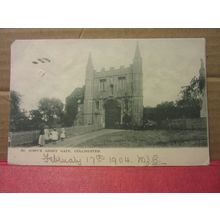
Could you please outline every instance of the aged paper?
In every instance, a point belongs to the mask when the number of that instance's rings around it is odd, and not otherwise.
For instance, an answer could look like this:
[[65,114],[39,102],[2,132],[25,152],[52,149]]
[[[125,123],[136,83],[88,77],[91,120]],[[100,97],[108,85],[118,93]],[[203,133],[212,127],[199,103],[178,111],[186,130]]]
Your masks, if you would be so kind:
[[14,42],[11,48],[11,92],[10,97],[11,103],[8,162],[12,164],[33,165],[112,166],[158,166],[181,165],[209,165],[207,98],[205,59],[205,40],[200,38],[179,39],[134,39],[46,40],[19,40]]

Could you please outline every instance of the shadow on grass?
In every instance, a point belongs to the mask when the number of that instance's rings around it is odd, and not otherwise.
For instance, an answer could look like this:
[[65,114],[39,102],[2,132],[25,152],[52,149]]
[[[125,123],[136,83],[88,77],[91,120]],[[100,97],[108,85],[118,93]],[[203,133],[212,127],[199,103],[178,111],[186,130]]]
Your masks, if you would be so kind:
[[109,134],[104,135],[82,143],[76,147],[207,147],[207,132],[204,128],[204,130],[138,130],[140,131],[134,130],[126,130],[115,133]]

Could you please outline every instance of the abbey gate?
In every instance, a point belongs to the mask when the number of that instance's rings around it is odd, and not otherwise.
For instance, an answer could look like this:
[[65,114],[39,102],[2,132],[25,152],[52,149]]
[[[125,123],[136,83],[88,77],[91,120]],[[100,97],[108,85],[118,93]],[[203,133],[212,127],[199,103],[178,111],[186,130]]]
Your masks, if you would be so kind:
[[99,72],[96,71],[93,65],[91,54],[89,56],[88,62],[86,67],[85,90],[84,104],[79,106],[80,111],[76,121],[76,124],[87,125],[95,125],[104,128],[117,128],[123,126],[127,126],[138,127],[142,125],[143,121],[143,83],[142,60],[138,44],[137,44],[132,64],[127,67],[121,66],[117,69],[112,67],[107,70],[103,69]]

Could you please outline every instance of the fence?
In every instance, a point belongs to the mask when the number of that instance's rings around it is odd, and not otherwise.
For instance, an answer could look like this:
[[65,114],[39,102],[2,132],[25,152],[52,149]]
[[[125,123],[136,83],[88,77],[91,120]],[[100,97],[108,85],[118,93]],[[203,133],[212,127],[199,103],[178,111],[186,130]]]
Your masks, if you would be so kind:
[[207,127],[207,118],[196,118],[194,119],[181,119],[165,120],[161,122],[160,127],[164,129],[192,129],[190,130],[206,129]]
[[36,130],[34,131],[30,131],[14,132],[10,132],[11,143],[10,144],[11,146],[28,145],[33,145],[37,144],[39,135],[40,133],[40,131]]
[[[35,131],[14,132],[11,132],[10,139],[11,137],[11,146],[28,146],[37,145],[40,132],[39,130],[35,130]],[[70,137],[79,135],[94,131],[101,129],[99,126],[89,125],[87,126],[79,126],[69,127],[65,128],[66,136],[67,138]],[[60,128],[57,129],[57,130],[59,134],[61,133]]]

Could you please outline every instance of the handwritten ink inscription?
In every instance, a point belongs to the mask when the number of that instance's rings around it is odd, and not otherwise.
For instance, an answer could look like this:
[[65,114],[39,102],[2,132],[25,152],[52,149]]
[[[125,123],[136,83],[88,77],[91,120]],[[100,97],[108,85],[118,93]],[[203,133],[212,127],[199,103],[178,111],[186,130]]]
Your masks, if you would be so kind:
[[139,164],[147,166],[154,165],[152,166],[157,166],[161,164],[159,158],[159,156],[158,155],[148,156],[150,155],[143,156],[137,155],[138,161],[137,160],[138,164]]
[[78,156],[74,155],[68,155],[62,156],[58,154],[54,153],[43,153],[42,158],[41,158],[43,162],[47,164],[70,165],[81,166],[92,165],[97,166],[95,165],[100,165],[121,166],[130,166],[134,165],[147,166],[154,166],[165,165],[166,163],[160,161],[160,159],[158,155],[157,154],[153,155],[142,155],[126,156],[128,155],[122,156],[106,156],[102,154],[86,155],[82,155]]
[[56,164],[63,164],[76,165],[81,166],[82,164],[82,159],[78,157],[73,156],[73,157],[66,158],[59,156],[55,154],[50,155],[49,153],[45,153],[44,155],[43,153],[43,157],[42,159],[45,163]]
[[112,166],[112,164],[115,165],[129,164],[132,163],[131,159],[127,156],[122,157],[124,156],[115,157],[117,156],[110,156],[109,158],[109,162]]
[[100,154],[93,156],[87,156],[86,159],[87,164],[93,163],[91,164],[94,165],[95,165],[100,162],[105,161],[105,159],[104,155]]

